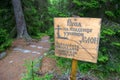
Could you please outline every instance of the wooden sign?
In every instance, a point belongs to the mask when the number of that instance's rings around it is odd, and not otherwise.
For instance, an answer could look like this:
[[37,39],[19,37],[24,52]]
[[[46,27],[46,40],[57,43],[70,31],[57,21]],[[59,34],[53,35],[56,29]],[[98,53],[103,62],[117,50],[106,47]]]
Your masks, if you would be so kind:
[[86,61],[96,63],[97,61],[97,57],[98,53],[100,32],[101,20],[100,18],[74,18],[70,17],[72,18],[54,18],[54,24],[55,40],[55,55],[58,56],[62,57],[75,59],[78,60]]

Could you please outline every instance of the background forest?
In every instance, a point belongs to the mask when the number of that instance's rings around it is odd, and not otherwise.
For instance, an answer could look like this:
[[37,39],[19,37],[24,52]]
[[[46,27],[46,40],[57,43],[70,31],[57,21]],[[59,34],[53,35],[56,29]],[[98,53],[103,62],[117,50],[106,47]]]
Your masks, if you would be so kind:
[[[99,77],[100,80],[109,80],[106,78],[110,77],[112,79],[110,80],[115,80],[114,76],[115,77],[118,77],[116,76],[120,75],[120,0],[21,0],[22,4],[22,7],[24,15],[26,22],[27,29],[29,34],[32,38],[38,39],[45,35],[46,35],[50,36],[51,42],[54,42],[54,20],[53,22],[54,17],[67,17],[76,16],[85,17],[102,18],[102,26],[100,40],[100,46],[99,51],[98,62],[99,63],[95,64],[84,62],[79,61],[79,65],[78,66],[80,71],[83,73],[87,74],[92,73],[98,77]],[[11,0],[0,0],[0,52],[2,52],[6,50],[11,44],[13,39],[15,39],[17,35],[15,19],[14,14],[14,12]],[[58,62],[61,67],[68,66],[70,66],[70,64],[66,65],[66,61],[71,62],[71,60],[62,58],[59,58]],[[54,50],[54,45],[50,48],[53,50]]]

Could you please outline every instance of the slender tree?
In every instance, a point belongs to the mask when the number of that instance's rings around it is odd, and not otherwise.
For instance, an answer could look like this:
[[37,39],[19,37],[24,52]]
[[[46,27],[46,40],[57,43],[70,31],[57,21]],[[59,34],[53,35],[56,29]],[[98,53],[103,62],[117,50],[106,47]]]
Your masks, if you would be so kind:
[[23,12],[22,7],[21,0],[12,0],[12,4],[14,9],[14,13],[16,22],[17,36],[17,38],[26,38],[24,39],[30,40],[31,38],[28,33],[27,31],[26,24]]

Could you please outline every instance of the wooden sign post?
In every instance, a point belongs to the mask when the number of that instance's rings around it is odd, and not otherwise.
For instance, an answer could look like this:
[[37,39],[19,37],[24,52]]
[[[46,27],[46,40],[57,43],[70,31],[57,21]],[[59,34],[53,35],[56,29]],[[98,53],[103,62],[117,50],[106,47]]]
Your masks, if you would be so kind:
[[72,80],[76,80],[77,69],[78,63],[77,65],[78,61],[74,59],[72,61],[72,66],[70,78]]
[[[54,24],[55,40],[55,55],[58,56],[67,58],[71,58],[73,59],[72,68],[72,72],[71,76],[73,77],[76,72],[77,69],[75,69],[77,64],[77,60],[86,61],[95,63],[97,62],[97,58],[99,45],[99,37],[100,33],[101,19],[99,18],[75,18],[69,17],[71,18],[54,18]],[[71,80],[73,80],[76,78],[71,78]]]

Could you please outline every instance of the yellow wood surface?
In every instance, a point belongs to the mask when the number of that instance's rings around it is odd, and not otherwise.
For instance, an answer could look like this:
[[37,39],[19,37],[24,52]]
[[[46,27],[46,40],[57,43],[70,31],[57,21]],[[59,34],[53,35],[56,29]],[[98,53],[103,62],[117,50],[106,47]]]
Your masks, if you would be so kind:
[[70,80],[76,80],[77,69],[78,63],[77,65],[78,61],[74,59],[72,61],[72,68],[70,78]]
[[69,17],[71,18],[54,18],[54,24],[55,40],[55,55],[58,56],[62,57],[75,59],[78,60],[86,61],[96,63],[97,61],[97,57],[98,53],[100,32],[101,20],[100,18],[75,18]]

